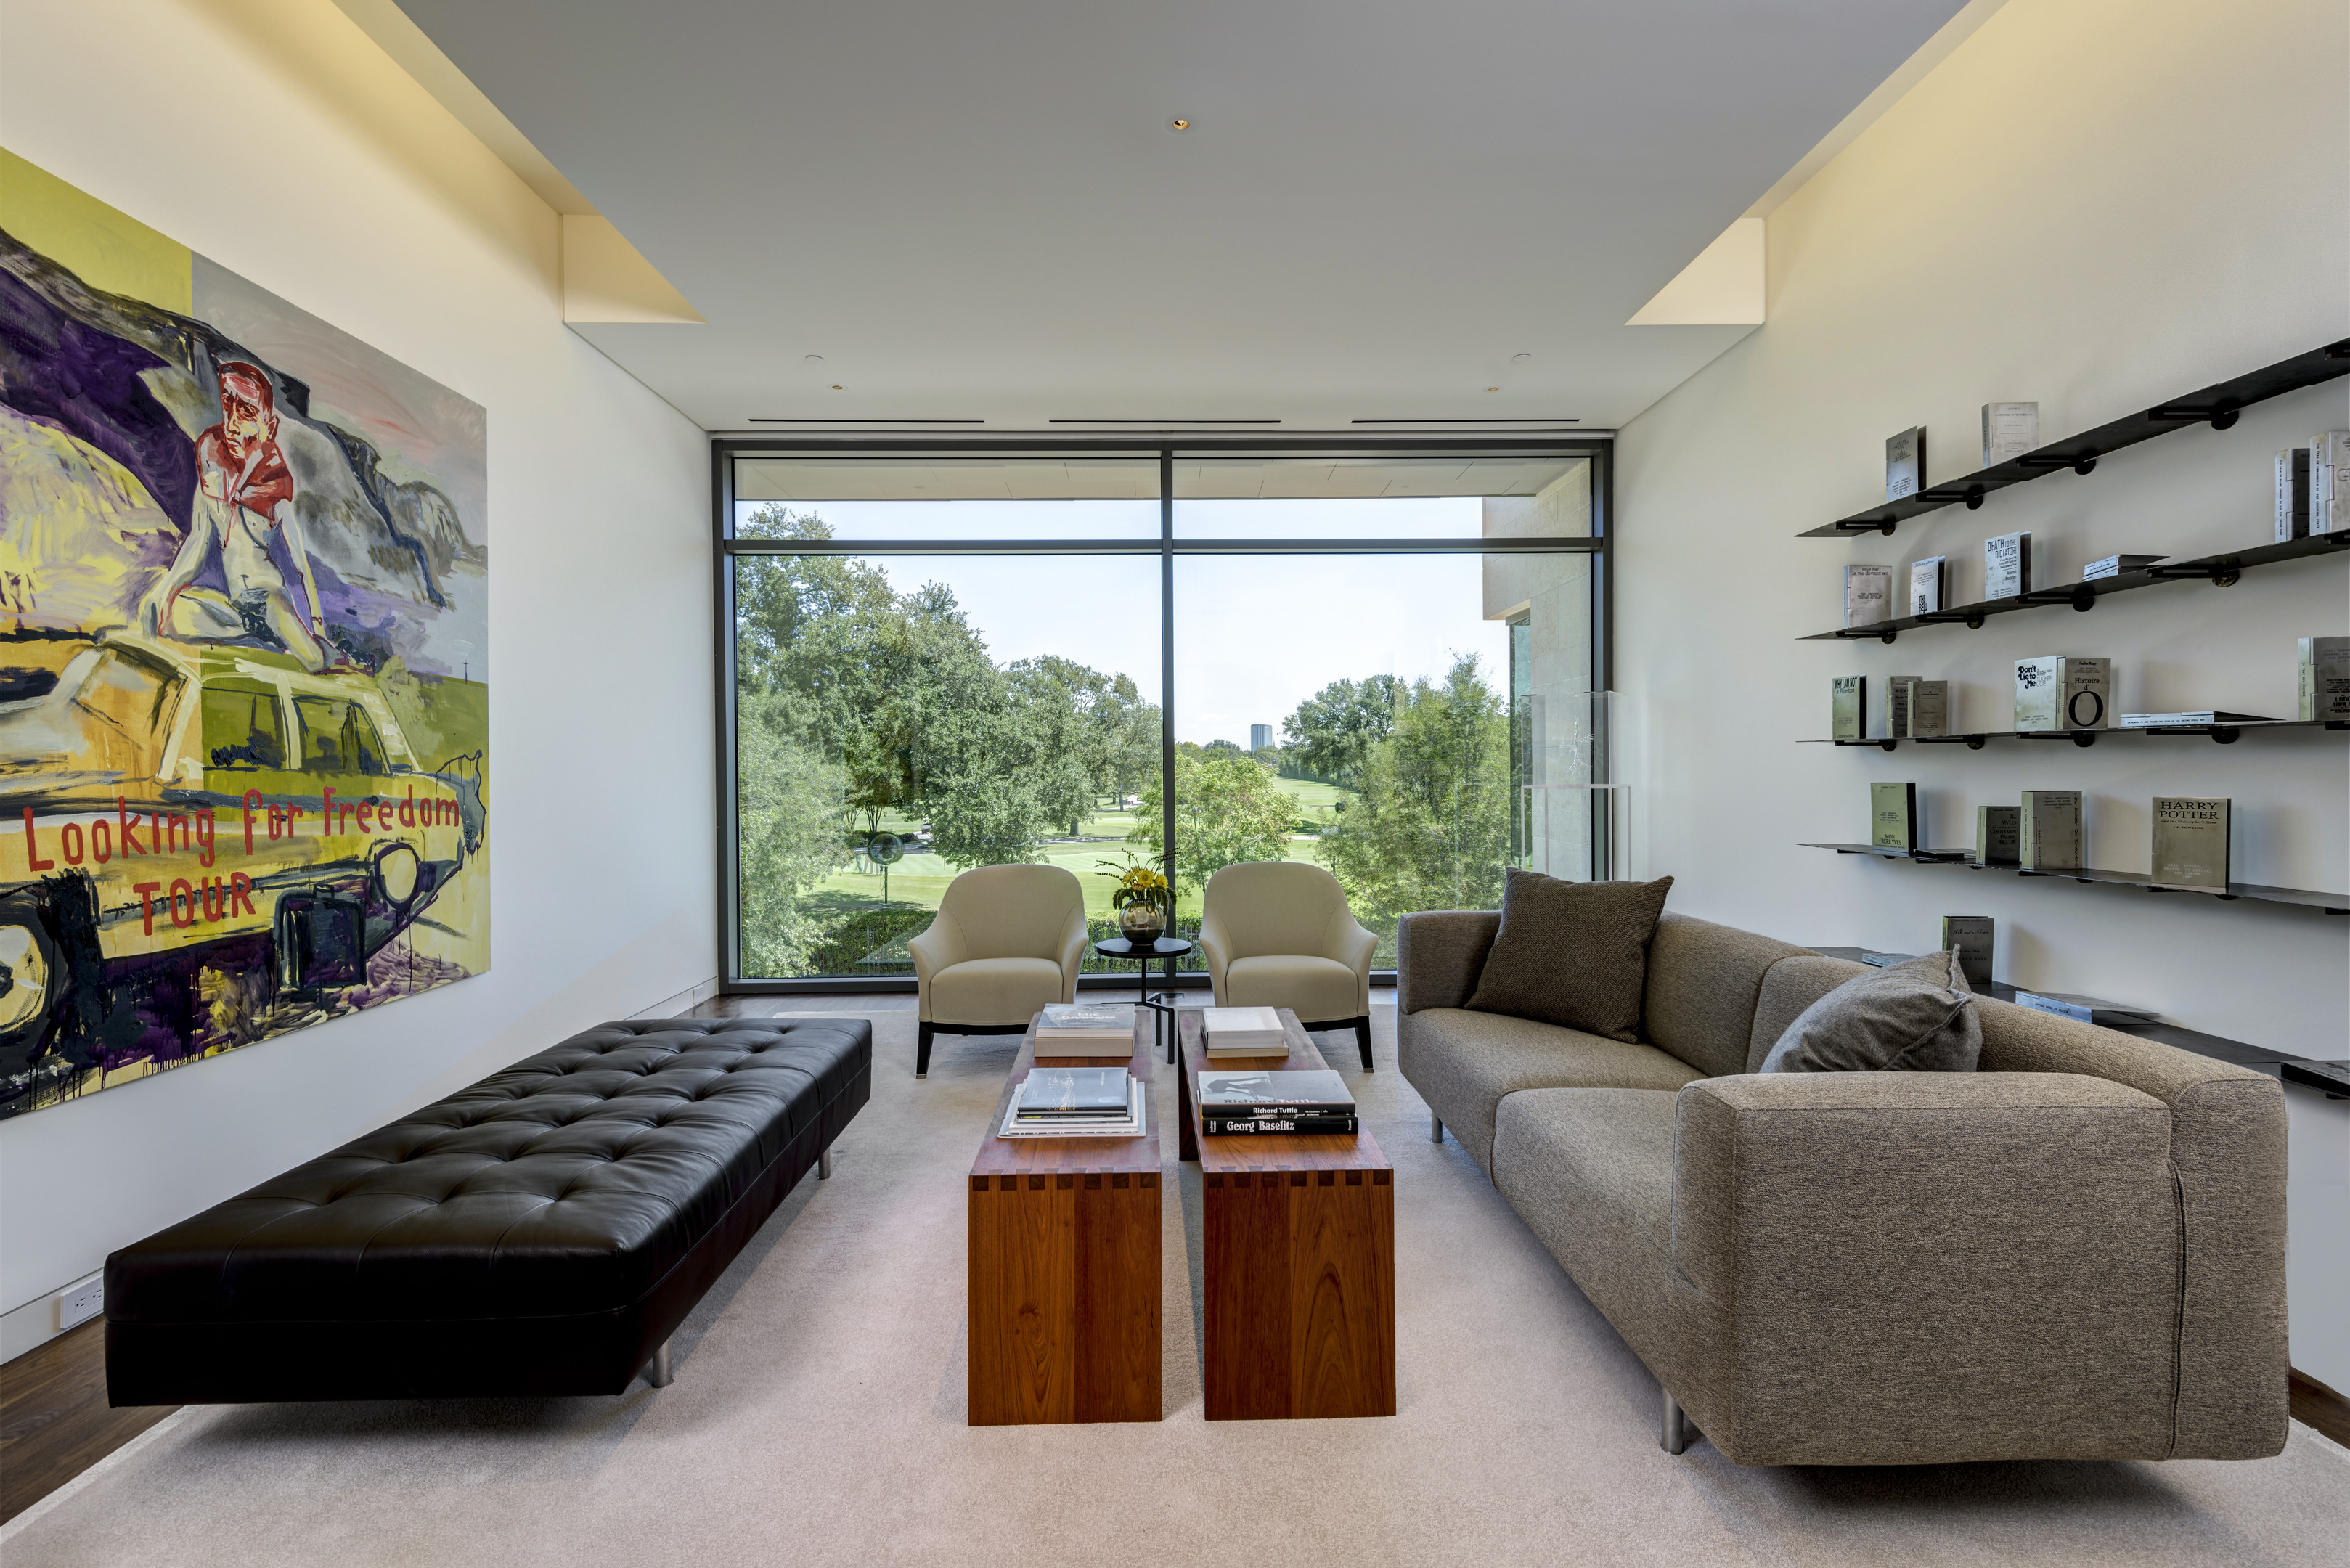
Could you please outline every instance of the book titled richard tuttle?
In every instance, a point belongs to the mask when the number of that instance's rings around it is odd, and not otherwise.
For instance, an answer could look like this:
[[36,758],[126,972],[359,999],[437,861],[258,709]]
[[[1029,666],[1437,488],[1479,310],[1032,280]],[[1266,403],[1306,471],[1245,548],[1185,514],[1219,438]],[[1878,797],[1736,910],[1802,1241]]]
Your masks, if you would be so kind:
[[1871,783],[1872,846],[1916,851],[1919,843],[1915,783]]
[[2152,801],[2152,882],[2158,887],[2225,892],[2230,883],[2230,799],[2224,797],[2155,797]]
[[2021,531],[1991,538],[1984,543],[1984,601],[2017,597],[2029,591],[2033,584],[2030,531]]
[[1832,740],[1865,740],[1866,722],[1866,676],[1850,675],[1832,678]]
[[1844,625],[1847,628],[1877,624],[1891,618],[1891,568],[1883,566],[1854,565],[1844,567]]
[[1355,1099],[1337,1073],[1328,1070],[1286,1070],[1229,1073],[1203,1072],[1198,1080],[1202,1131],[1211,1136],[1288,1135],[1357,1132]]
[[2083,856],[2083,796],[2080,791],[2023,791],[2019,809],[2018,865],[2024,869],[2075,869],[2081,867]]
[[1926,428],[1913,427],[1887,439],[1886,445],[1886,501],[1894,502],[1917,494],[1925,487],[1927,473]]

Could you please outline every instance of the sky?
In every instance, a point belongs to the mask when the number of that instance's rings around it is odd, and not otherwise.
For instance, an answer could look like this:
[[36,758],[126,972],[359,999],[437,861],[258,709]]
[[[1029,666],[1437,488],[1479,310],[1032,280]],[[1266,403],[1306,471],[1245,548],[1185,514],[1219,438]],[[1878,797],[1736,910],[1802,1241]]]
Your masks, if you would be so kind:
[[[1482,620],[1481,556],[1178,556],[1175,566],[1177,740],[1248,743],[1251,723],[1279,727],[1302,701],[1333,680],[1381,673],[1440,680],[1458,655],[1474,652],[1497,688],[1507,679],[1507,631],[1502,622]],[[1159,565],[1156,556],[870,556],[901,593],[935,580],[950,585],[998,664],[1048,652],[1135,679],[1148,699],[1158,700],[1159,674]],[[842,538],[1155,536],[1158,503],[791,503],[821,514]],[[1476,537],[1482,523],[1477,498],[1430,500],[1178,502],[1178,537]],[[1137,530],[1126,514],[1148,512],[1148,529]]]

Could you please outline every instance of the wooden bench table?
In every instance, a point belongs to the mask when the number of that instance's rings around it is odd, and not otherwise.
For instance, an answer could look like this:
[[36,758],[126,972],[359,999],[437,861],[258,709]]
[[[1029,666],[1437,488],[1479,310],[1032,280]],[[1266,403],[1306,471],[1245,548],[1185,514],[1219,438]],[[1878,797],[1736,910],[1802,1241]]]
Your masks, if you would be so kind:
[[1287,1057],[1206,1059],[1200,1009],[1178,1011],[1180,1158],[1200,1162],[1202,1177],[1206,1417],[1211,1420],[1393,1415],[1396,1411],[1393,1171],[1372,1134],[1204,1137],[1198,1131],[1197,1083],[1201,1072],[1320,1069],[1327,1065],[1293,1011],[1279,1010],[1291,1046]]
[[[1160,1150],[1156,1095],[1146,1099],[1146,1134],[1139,1137],[1002,1138],[996,1136],[1013,1097],[1036,1062],[1033,1020],[968,1177],[969,1425],[1160,1420],[1161,1417]],[[1131,1056],[1043,1058],[1055,1065],[1124,1066],[1149,1085],[1156,1058],[1139,1008]]]

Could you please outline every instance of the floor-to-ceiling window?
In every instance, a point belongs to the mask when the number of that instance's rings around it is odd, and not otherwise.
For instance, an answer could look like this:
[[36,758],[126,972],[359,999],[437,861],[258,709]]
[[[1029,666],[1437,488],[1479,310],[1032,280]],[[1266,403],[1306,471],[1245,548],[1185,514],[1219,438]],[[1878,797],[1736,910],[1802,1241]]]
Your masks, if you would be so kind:
[[910,981],[906,940],[927,925],[949,880],[964,869],[1010,861],[1053,862],[1078,875],[1100,935],[1115,934],[1108,901],[1120,868],[1138,860],[1163,867],[1176,883],[1179,930],[1193,928],[1207,879],[1234,861],[1287,858],[1325,866],[1383,940],[1376,967],[1392,967],[1395,921],[1411,909],[1492,907],[1512,864],[1581,878],[1606,874],[1606,819],[1546,784],[1543,750],[1565,716],[1604,702],[1605,444],[1587,440],[1562,446],[1461,442],[1443,452],[1351,443],[1345,451],[1033,448],[915,452],[817,444],[721,443],[722,867],[727,984],[752,989]]

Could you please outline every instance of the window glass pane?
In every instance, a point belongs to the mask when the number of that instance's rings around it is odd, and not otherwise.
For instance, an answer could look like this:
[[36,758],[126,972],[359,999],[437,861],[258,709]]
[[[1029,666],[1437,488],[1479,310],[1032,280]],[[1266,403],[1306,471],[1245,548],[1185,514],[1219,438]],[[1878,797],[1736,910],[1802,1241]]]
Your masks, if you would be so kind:
[[1590,532],[1588,458],[1552,457],[1179,459],[1175,465],[1177,538],[1470,538],[1507,535],[1586,536]]
[[296,696],[296,704],[302,742],[302,766],[305,771],[367,775],[388,774],[382,743],[373,721],[358,702],[311,696]]
[[[1497,909],[1505,866],[1527,863],[1524,804],[1513,763],[1514,720],[1533,701],[1517,690],[1522,667],[1531,686],[1583,680],[1565,650],[1590,643],[1589,566],[1585,556],[1179,556],[1174,562],[1179,923],[1192,926],[1207,877],[1226,863],[1279,858],[1321,865],[1338,877],[1357,919],[1380,937],[1374,967],[1393,968],[1397,919],[1416,909]],[[1563,853],[1545,858],[1554,875],[1589,877],[1587,861],[1579,871]],[[1558,657],[1513,660],[1513,639]]]
[[964,457],[865,459],[745,457],[735,460],[735,533],[739,538],[792,537],[795,521],[819,517],[832,538],[870,540],[1104,539],[1156,537],[1159,532],[1159,462],[1155,455],[1101,459]]
[[1139,797],[1154,787],[1160,757],[1159,566],[1156,556],[734,556],[740,973],[748,978],[912,976],[907,939],[928,927],[951,878],[972,867],[1017,861],[1060,865],[1079,877],[1097,936],[1116,934],[1108,903],[1116,877],[1097,864],[1144,846],[1131,841]]
[[267,688],[213,685],[203,691],[201,718],[205,761],[210,768],[283,769],[286,765],[279,704],[276,693]]

